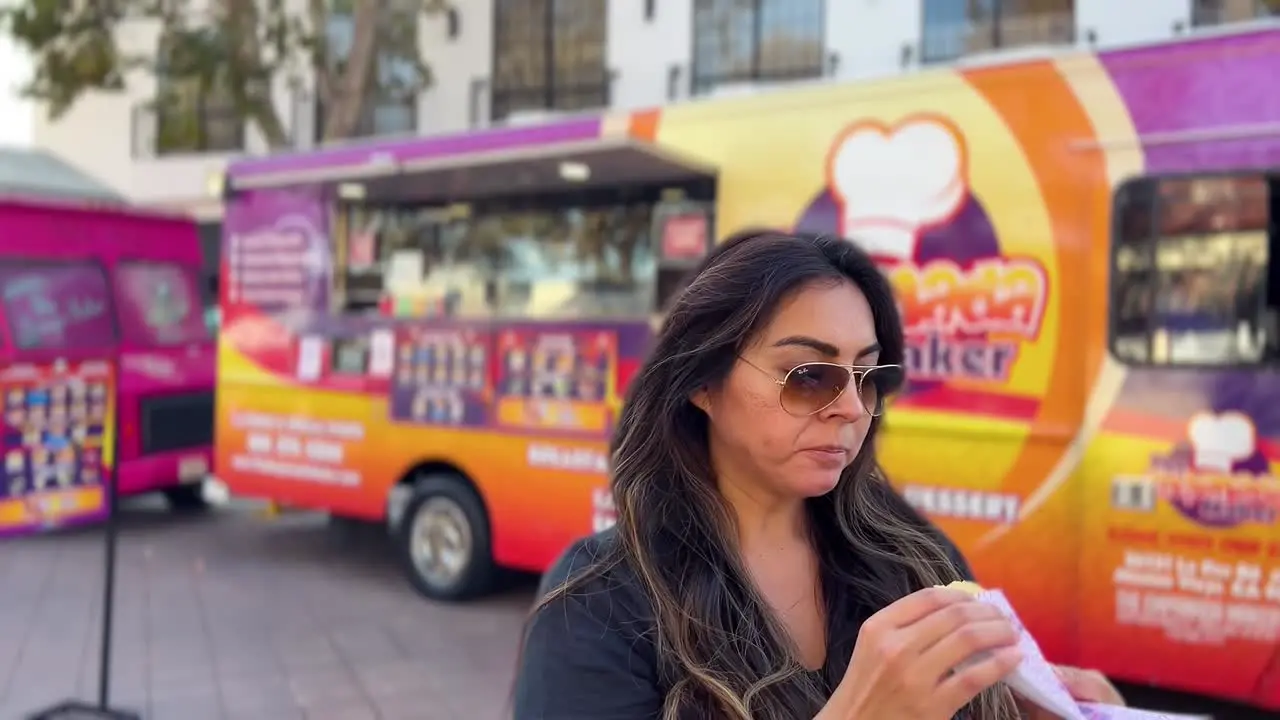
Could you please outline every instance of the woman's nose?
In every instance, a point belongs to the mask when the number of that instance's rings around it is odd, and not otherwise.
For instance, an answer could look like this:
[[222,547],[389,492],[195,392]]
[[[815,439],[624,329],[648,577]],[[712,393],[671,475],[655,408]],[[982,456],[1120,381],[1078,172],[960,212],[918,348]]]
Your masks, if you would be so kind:
[[841,395],[829,406],[822,412],[825,417],[853,422],[862,418],[867,412],[859,392],[857,382],[851,379]]

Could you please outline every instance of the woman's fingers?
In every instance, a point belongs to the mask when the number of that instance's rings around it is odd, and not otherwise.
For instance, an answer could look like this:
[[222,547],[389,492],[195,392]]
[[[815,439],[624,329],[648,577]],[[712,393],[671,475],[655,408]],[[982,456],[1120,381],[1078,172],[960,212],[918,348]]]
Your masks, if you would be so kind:
[[885,629],[901,628],[913,625],[943,609],[959,605],[979,605],[972,596],[960,591],[939,587],[930,587],[910,594],[894,602],[872,617],[877,623],[885,625]]
[[[997,621],[1009,624],[998,608],[976,601],[946,606],[928,615],[906,629],[912,635],[914,650],[924,653],[947,638],[967,627],[989,622]],[[965,633],[973,633],[968,629]]]
[[957,712],[979,694],[1007,677],[1022,660],[1022,652],[1016,646],[999,649],[953,673],[937,687],[938,700],[953,713]]
[[916,670],[925,687],[935,687],[943,706],[953,712],[1005,677],[1016,667],[1022,656],[1017,646],[1018,634],[1009,621],[995,608],[979,603],[967,603],[942,608],[901,632],[913,634],[910,644],[919,653]]
[[993,652],[1017,648],[1018,638],[1017,632],[1005,618],[985,619],[964,624],[945,636],[921,654],[921,662],[925,671],[940,682],[949,674],[965,667],[967,663],[976,662]]
[[1084,670],[1067,666],[1055,666],[1055,671],[1073,698],[1079,701],[1121,706],[1126,704],[1124,698],[1111,682],[1098,671],[1090,670]]

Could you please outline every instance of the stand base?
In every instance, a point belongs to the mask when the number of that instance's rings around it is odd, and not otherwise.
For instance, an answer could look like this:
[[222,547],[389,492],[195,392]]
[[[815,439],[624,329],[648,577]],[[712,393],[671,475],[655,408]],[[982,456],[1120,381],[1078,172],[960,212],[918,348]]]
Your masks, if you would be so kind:
[[67,701],[44,710],[38,711],[27,716],[26,720],[143,720],[143,715],[131,711],[116,709],[101,709],[95,704],[78,701]]

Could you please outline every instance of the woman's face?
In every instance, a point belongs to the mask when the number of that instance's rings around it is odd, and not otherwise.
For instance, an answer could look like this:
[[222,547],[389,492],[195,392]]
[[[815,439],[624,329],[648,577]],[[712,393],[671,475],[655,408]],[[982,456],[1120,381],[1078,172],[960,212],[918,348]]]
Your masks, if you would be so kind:
[[852,383],[834,403],[814,414],[799,417],[784,410],[779,401],[780,381],[797,365],[816,361],[849,365],[876,365],[880,361],[871,308],[862,292],[848,281],[832,284],[815,284],[799,291],[782,304],[773,319],[743,351],[724,383],[692,398],[709,416],[710,450],[720,481],[747,485],[738,489],[757,495],[762,492],[778,498],[819,496],[834,489],[843,469],[852,462],[860,450],[872,418],[865,409]]

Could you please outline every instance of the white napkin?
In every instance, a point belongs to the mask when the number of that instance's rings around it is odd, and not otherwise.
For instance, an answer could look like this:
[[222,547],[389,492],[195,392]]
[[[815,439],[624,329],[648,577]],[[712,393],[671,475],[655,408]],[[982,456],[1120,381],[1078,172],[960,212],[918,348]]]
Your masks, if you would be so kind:
[[1023,654],[1023,660],[1005,682],[1012,691],[1025,699],[1065,720],[1183,720],[1202,719],[1211,720],[1208,716],[1165,713],[1132,709],[1126,707],[1076,702],[1043,655],[1036,642],[1026,630],[1002,592],[998,590],[985,590],[976,596],[979,601],[999,609],[1014,625],[1020,634],[1019,646]]

